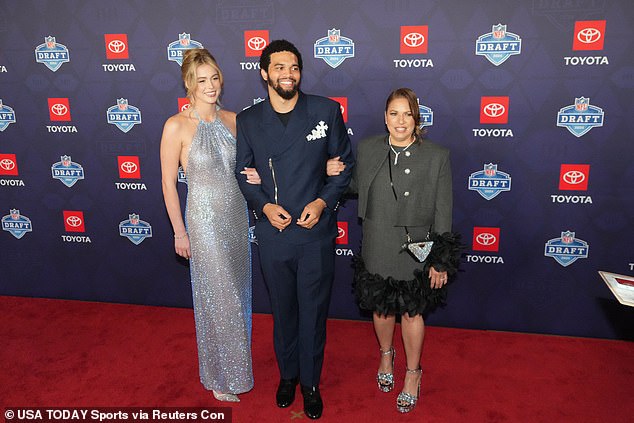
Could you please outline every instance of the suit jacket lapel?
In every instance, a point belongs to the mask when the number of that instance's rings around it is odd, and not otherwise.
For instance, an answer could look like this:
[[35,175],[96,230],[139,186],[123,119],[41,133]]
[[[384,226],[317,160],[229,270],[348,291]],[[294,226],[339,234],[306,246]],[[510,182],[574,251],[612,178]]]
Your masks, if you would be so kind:
[[268,99],[264,108],[263,119],[263,126],[269,143],[268,150],[273,157],[281,154],[296,143],[307,134],[310,132],[309,127],[311,123],[309,113],[308,115],[307,97],[300,91],[298,100],[289,120],[288,124],[285,128],[276,113],[273,109]]
[[266,143],[266,148],[268,151],[269,156],[272,155],[278,140],[282,139],[284,134],[285,128],[273,109],[269,99],[267,98],[262,110],[262,120],[261,125],[264,131],[265,137],[262,137],[262,142]]

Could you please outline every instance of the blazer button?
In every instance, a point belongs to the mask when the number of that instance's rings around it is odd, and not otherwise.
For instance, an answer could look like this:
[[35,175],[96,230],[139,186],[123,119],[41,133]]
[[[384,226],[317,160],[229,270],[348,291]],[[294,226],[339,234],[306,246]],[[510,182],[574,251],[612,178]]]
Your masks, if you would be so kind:
[[408,168],[407,167],[404,171],[405,174],[410,174],[410,169]]
[[406,197],[407,197],[411,194],[410,193],[409,191],[405,191],[403,195]]
[[410,151],[406,151],[405,154],[406,157],[409,157],[411,155]]

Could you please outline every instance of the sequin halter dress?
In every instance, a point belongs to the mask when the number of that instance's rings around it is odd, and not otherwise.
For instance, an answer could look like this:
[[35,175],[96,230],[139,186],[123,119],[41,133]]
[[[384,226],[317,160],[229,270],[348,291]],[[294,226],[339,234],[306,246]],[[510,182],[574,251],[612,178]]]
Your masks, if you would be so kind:
[[200,380],[206,389],[239,394],[248,391],[253,387],[251,352],[251,306],[252,302],[251,261],[248,237],[248,222],[246,202],[239,189],[234,173],[236,149],[236,140],[218,117],[212,122],[204,121],[193,111],[199,122],[192,142],[186,170],[188,187],[186,211],[186,222],[191,248],[190,268],[199,362]]

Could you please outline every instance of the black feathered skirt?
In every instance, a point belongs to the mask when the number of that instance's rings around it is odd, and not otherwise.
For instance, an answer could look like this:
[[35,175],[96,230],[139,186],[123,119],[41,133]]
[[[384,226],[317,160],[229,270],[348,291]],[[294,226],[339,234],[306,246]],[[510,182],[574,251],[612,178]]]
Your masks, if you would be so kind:
[[390,276],[386,277],[368,272],[363,259],[360,254],[353,257],[354,276],[353,287],[355,296],[360,308],[375,312],[380,315],[401,315],[405,313],[411,316],[427,313],[446,303],[447,295],[447,285],[437,289],[430,288],[429,268],[432,264],[437,271],[446,271],[450,282],[458,271],[462,247],[459,234],[447,232],[443,234],[432,233],[428,239],[435,242],[428,257],[422,264],[422,269],[415,269],[411,280],[397,280]]

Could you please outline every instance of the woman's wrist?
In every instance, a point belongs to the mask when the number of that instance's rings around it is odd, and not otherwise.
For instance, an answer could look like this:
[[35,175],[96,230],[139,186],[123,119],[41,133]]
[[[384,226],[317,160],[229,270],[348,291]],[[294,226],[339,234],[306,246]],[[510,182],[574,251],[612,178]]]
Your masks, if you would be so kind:
[[174,239],[177,240],[185,239],[188,235],[186,231],[185,233],[184,233],[180,235],[174,234]]

